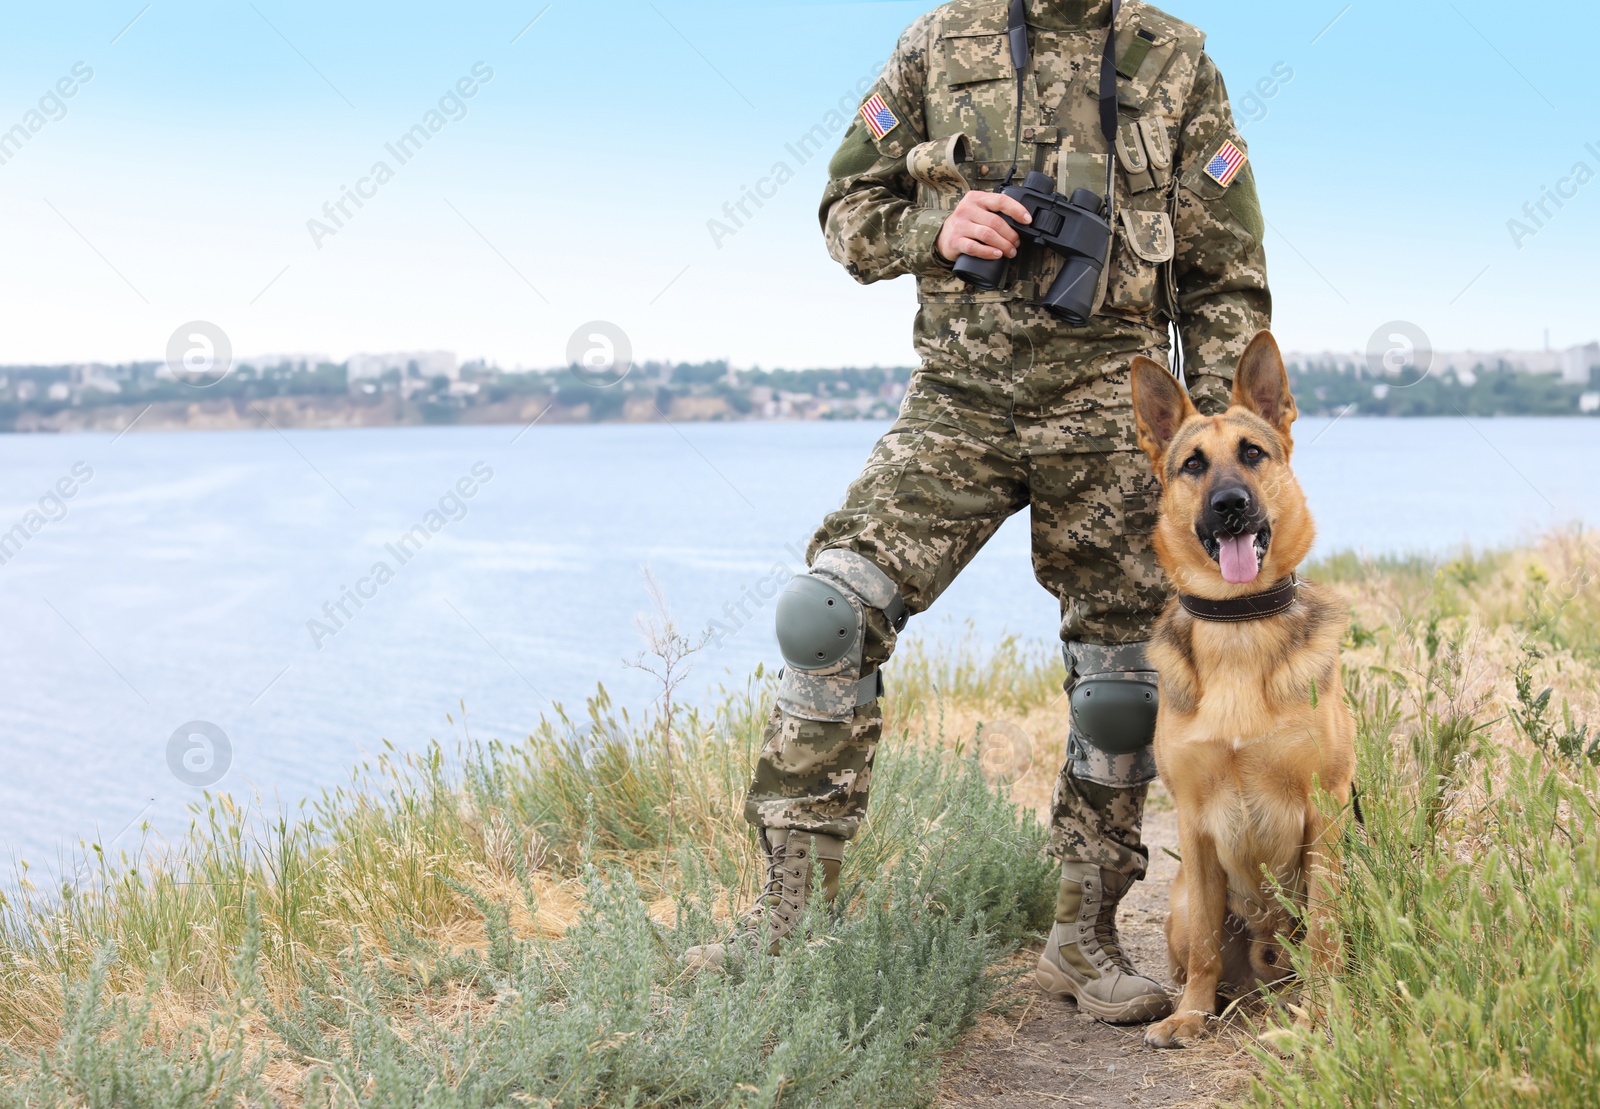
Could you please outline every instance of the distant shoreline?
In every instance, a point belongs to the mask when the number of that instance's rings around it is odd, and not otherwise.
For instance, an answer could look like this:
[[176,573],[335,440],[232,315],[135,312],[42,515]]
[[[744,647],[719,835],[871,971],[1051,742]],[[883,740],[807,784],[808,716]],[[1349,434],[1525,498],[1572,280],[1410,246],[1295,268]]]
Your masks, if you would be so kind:
[[326,396],[287,396],[200,402],[167,401],[138,405],[101,405],[63,408],[51,413],[22,413],[10,427],[0,427],[0,435],[241,430],[379,428],[458,426],[578,425],[851,421],[892,418],[892,412],[761,415],[744,414],[694,402],[701,398],[680,398],[663,412],[653,405],[630,406],[619,415],[596,418],[587,405],[565,405],[546,397],[523,398],[440,413],[420,404],[388,397],[372,401]]
[[[248,430],[321,430],[452,426],[615,425],[703,423],[780,423],[889,421],[893,412],[762,415],[710,410],[704,405],[672,405],[664,414],[653,407],[596,419],[585,405],[569,406],[543,398],[525,398],[456,411],[453,419],[440,419],[421,405],[389,398],[367,403],[344,397],[291,396],[202,402],[167,401],[140,405],[102,405],[63,408],[54,413],[23,413],[11,427],[0,427],[0,434],[23,435]],[[1419,420],[1504,419],[1585,420],[1593,416],[1578,414],[1512,413],[1470,414],[1436,413],[1400,414],[1363,411],[1301,411],[1302,418]]]
[[[477,362],[458,366],[452,354],[422,352],[376,365],[354,358],[347,364],[285,360],[265,368],[244,364],[207,385],[181,381],[160,363],[66,367],[0,367],[0,431],[43,433],[309,428],[606,423],[672,423],[894,419],[916,372],[907,366],[794,370],[733,369],[725,361],[509,372]],[[1291,382],[1302,416],[1600,416],[1600,368],[1584,382],[1502,366],[1404,380],[1404,375],[1371,375],[1358,366],[1290,365]]]

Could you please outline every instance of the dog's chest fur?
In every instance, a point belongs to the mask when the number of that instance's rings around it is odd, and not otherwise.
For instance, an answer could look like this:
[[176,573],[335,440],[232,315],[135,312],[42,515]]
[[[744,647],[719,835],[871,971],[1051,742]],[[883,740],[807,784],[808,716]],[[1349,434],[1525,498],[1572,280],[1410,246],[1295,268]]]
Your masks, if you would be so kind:
[[1337,794],[1348,782],[1353,760],[1339,714],[1345,714],[1338,653],[1346,624],[1344,607],[1311,584],[1302,584],[1296,605],[1280,616],[1235,623],[1198,621],[1174,603],[1159,620],[1148,654],[1159,675],[1161,701],[1155,740],[1157,762],[1183,817],[1196,821],[1217,843],[1233,887],[1255,888],[1262,863],[1282,877],[1293,868],[1303,841],[1306,802],[1314,779]]
[[1193,618],[1174,601],[1158,621],[1149,652],[1160,676],[1162,716],[1181,723],[1186,737],[1246,742],[1275,730],[1301,707],[1310,709],[1323,690],[1331,693],[1337,683],[1340,645],[1347,622],[1342,607],[1315,585],[1302,582],[1295,604],[1283,615],[1241,622],[1209,622]]

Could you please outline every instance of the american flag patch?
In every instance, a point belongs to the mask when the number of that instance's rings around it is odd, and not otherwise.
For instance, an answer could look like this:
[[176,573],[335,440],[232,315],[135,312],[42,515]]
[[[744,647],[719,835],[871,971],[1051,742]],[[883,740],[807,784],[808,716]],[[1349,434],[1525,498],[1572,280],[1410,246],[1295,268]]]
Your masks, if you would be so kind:
[[900,124],[898,120],[879,94],[874,94],[860,107],[860,113],[868,128],[876,139],[880,139]]
[[1224,187],[1230,184],[1246,161],[1247,155],[1229,140],[1224,142],[1218,152],[1204,167],[1204,172]]

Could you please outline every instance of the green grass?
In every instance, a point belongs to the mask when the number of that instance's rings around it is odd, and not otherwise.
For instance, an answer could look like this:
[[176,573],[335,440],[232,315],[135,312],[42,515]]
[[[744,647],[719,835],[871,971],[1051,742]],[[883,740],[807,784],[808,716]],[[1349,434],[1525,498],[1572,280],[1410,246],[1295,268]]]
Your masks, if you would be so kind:
[[[1269,1055],[1255,1104],[1309,1107],[1392,1106],[1489,1107],[1520,1103],[1572,1107],[1600,1105],[1600,946],[1600,843],[1595,792],[1600,783],[1590,767],[1542,754],[1477,759],[1459,749],[1460,721],[1429,728],[1420,742],[1446,749],[1417,756],[1410,743],[1395,743],[1396,718],[1384,688],[1361,690],[1361,778],[1367,828],[1347,846],[1348,884],[1342,903],[1348,966],[1333,986],[1327,1025],[1292,1038],[1293,1059]],[[1478,797],[1471,825],[1450,818],[1452,794]]]
[[[738,808],[773,683],[762,673],[707,707],[630,715],[599,694],[578,714],[545,722],[525,742],[493,741],[402,757],[388,750],[342,787],[291,813],[212,796],[170,854],[112,861],[89,849],[91,880],[69,890],[16,888],[0,910],[0,1106],[738,1106],[927,1105],[937,1087],[939,1058],[995,996],[1000,960],[1048,924],[1054,885],[1039,821],[985,779],[968,740],[985,721],[1010,720],[1036,738],[1015,789],[1041,806],[1057,767],[1065,716],[1056,651],[1009,641],[983,651],[970,639],[943,656],[903,650],[889,679],[889,738],[879,752],[871,820],[850,852],[837,916],[814,910],[803,943],[732,975],[682,975],[678,956],[689,945],[720,936],[759,880],[758,852]],[[1346,690],[1357,719],[1364,828],[1347,842],[1343,971],[1310,992],[1325,1003],[1313,1029],[1258,1016],[1257,1076],[1247,1104],[1314,1108],[1600,1105],[1600,745],[1600,598],[1593,584],[1600,557],[1590,537],[1565,532],[1524,549],[1439,560],[1334,558],[1308,570],[1352,599],[1354,620],[1345,655]]]
[[[1346,843],[1347,882],[1340,899],[1346,966],[1330,987],[1325,1021],[1316,1027],[1268,1034],[1253,1105],[1320,1109],[1405,1106],[1471,1109],[1517,1105],[1584,1107],[1600,1105],[1600,789],[1593,742],[1574,715],[1595,719],[1597,626],[1590,565],[1600,564],[1590,539],[1558,534],[1535,549],[1400,568],[1398,583],[1378,570],[1356,611],[1373,638],[1347,667],[1348,692],[1358,720],[1358,777],[1367,827]],[[1371,602],[1396,585],[1405,598]]]
[[[737,811],[772,683],[760,677],[707,714],[676,713],[668,745],[664,719],[630,720],[599,695],[581,720],[548,721],[528,742],[471,744],[456,761],[436,747],[410,759],[389,755],[300,813],[267,815],[212,797],[172,857],[101,865],[88,891],[14,899],[0,916],[0,1022],[12,1047],[0,1063],[0,1105],[634,1106],[926,1104],[937,1080],[938,1060],[999,987],[994,964],[1051,919],[1054,885],[1042,828],[987,783],[975,759],[901,735],[879,753],[875,814],[852,851],[836,920],[814,912],[808,934],[825,938],[734,974],[684,975],[682,950],[727,932],[726,908],[743,902],[758,879],[758,852]],[[971,684],[994,660],[918,664]],[[942,696],[908,677],[902,695]]]

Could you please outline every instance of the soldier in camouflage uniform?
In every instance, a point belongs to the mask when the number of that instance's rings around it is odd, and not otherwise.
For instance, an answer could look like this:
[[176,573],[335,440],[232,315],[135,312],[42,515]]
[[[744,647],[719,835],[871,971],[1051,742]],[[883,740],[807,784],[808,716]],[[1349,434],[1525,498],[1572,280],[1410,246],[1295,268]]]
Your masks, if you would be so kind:
[[[1169,322],[1177,322],[1190,396],[1207,415],[1227,407],[1234,364],[1253,334],[1268,327],[1270,310],[1255,184],[1219,74],[1197,30],[1138,0],[1121,5],[1115,21],[1117,140],[1108,150],[1097,97],[1112,0],[957,0],[919,18],[905,33],[834,158],[820,212],[830,253],[862,284],[912,273],[920,291],[913,339],[921,360],[896,421],[808,546],[810,573],[795,579],[778,603],[778,635],[787,664],[744,808],[770,859],[767,888],[730,942],[695,949],[692,959],[717,965],[765,932],[774,947],[793,927],[810,888],[812,859],[822,860],[825,892],[835,887],[843,848],[865,817],[874,752],[881,735],[881,670],[907,617],[927,609],[1011,514],[1030,506],[1035,576],[1059,601],[1074,718],[1052,804],[1051,853],[1063,861],[1055,928],[1039,967],[1039,983],[1104,1020],[1133,1021],[1160,1018],[1171,1008],[1162,985],[1136,973],[1117,944],[1116,903],[1147,866],[1139,829],[1147,784],[1153,777],[1154,680],[1143,647],[1167,594],[1151,544],[1159,487],[1136,441],[1128,372],[1135,354],[1166,360]],[[1069,326],[1036,303],[1062,264],[1052,251],[1016,248],[1016,235],[998,230],[999,195],[1020,137],[1021,167],[1050,174],[1063,194],[1083,185],[1104,196],[1108,159],[1115,159],[1114,236],[1096,311],[1085,327]],[[1001,287],[983,292],[953,274],[949,241],[983,257],[1013,256]],[[971,149],[952,190],[918,167],[960,132]],[[1007,44],[1008,20],[1025,19],[1031,51],[1021,77],[1021,136],[1015,122],[1019,85]]]

